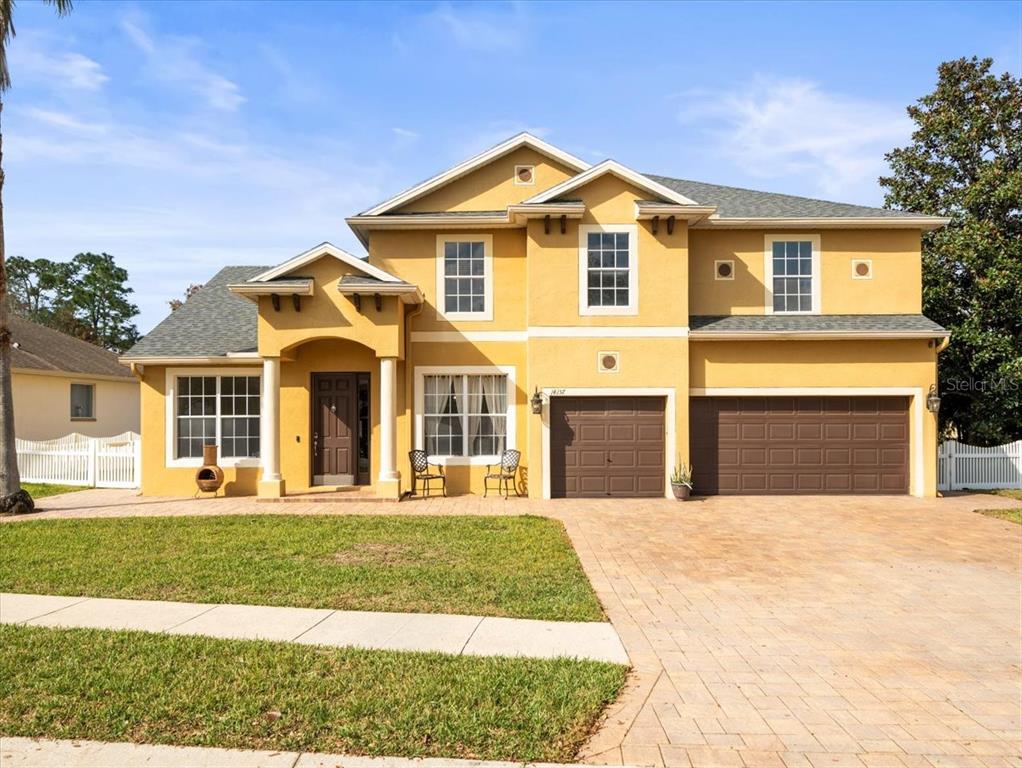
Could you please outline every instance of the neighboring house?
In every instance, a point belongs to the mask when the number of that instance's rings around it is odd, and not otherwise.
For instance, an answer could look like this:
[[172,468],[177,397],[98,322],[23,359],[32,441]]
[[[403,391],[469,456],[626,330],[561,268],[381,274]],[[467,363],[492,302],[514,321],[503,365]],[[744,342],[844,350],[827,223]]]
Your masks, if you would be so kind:
[[325,243],[273,267],[227,267],[122,358],[142,377],[143,493],[191,495],[203,443],[217,442],[231,493],[276,496],[322,486],[369,485],[381,496],[396,497],[410,486],[407,450],[420,445],[446,467],[449,490],[481,492],[484,472],[506,446],[523,451],[521,481],[530,496],[665,496],[673,463],[692,462],[698,493],[935,493],[936,418],[926,407],[947,332],[921,315],[921,233],[942,226],[947,219],[640,174],[611,160],[592,165],[523,133],[346,221],[369,251],[366,261]]
[[76,432],[95,437],[115,436],[127,431],[139,431],[139,383],[118,360],[117,355],[97,346],[13,315],[10,319],[12,339],[12,376],[16,437],[30,440],[45,440],[57,438]]

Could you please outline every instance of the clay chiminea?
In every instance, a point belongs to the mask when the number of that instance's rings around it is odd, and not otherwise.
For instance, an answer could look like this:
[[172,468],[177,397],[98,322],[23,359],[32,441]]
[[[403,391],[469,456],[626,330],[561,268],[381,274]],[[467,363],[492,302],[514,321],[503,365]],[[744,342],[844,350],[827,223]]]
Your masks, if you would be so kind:
[[199,491],[217,493],[224,481],[224,472],[217,464],[218,457],[217,446],[213,444],[203,445],[203,466],[196,471],[196,481]]

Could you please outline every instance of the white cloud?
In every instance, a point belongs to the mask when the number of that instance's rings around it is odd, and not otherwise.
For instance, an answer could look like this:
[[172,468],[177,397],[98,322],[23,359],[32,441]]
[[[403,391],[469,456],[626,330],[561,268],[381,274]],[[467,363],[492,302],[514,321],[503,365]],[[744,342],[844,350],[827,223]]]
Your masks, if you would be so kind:
[[696,127],[708,135],[713,150],[728,158],[746,174],[765,179],[797,177],[801,184],[813,185],[824,194],[849,200],[876,197],[876,178],[887,170],[883,155],[892,148],[906,142],[913,127],[902,106],[825,91],[817,84],[806,80],[759,77],[747,87],[729,91],[696,91],[684,95],[685,106],[678,117],[683,124]]
[[411,141],[417,140],[420,136],[417,132],[395,126],[392,131],[398,138]]
[[238,85],[226,77],[209,69],[200,59],[200,44],[196,39],[170,36],[158,37],[147,31],[141,18],[136,15],[121,19],[121,29],[138,50],[145,54],[150,72],[159,79],[165,82],[179,85],[197,94],[212,108],[228,112],[237,110],[246,100]]
[[430,13],[428,18],[435,23],[455,42],[464,48],[486,52],[497,50],[506,50],[519,47],[524,39],[524,27],[526,19],[523,6],[516,3],[504,7],[487,4],[476,6],[460,5],[456,8],[447,2],[441,4]]
[[109,79],[98,62],[82,54],[72,51],[53,51],[58,42],[43,38],[36,34],[29,33],[15,38],[10,49],[12,75],[16,80],[23,77],[27,80],[45,85],[51,88],[85,91],[98,91]]

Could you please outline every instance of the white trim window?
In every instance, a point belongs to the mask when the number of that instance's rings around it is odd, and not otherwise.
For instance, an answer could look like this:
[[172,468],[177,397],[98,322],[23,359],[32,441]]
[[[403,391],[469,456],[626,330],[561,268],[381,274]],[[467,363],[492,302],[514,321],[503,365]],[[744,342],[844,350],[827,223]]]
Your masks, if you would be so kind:
[[90,421],[95,420],[95,385],[90,383],[71,383],[69,403],[70,407],[70,417],[72,421]]
[[579,316],[594,315],[635,315],[638,311],[638,255],[637,248],[638,230],[636,225],[585,225],[579,227]]
[[493,463],[505,449],[515,445],[514,400],[514,369],[507,367],[485,368],[432,367],[416,369],[416,446],[445,463]]
[[765,267],[766,305],[766,314],[820,314],[820,237],[816,235],[766,235],[765,241],[764,263]]
[[453,320],[493,320],[492,235],[438,235],[436,260],[437,304],[439,316]]
[[207,370],[167,369],[167,466],[201,466],[203,445],[217,444],[219,461],[224,466],[257,466],[260,452],[261,377],[256,370],[233,370],[228,373]]

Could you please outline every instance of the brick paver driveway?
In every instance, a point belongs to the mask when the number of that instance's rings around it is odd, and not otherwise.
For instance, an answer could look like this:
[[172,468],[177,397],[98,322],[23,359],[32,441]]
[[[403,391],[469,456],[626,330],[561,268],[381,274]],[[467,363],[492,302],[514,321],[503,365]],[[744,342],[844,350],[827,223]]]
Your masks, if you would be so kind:
[[508,501],[467,497],[394,504],[260,504],[248,499],[189,500],[139,499],[129,492],[95,490],[42,501],[49,510],[33,517],[265,513],[538,514],[561,519],[635,666],[630,685],[582,756],[590,762],[690,766],[1011,766],[1022,767],[1022,526],[973,514],[972,508],[1010,505],[1003,498],[962,496],[938,500],[872,497],[718,498],[681,504],[665,501]]
[[631,687],[588,748],[589,761],[689,766],[1021,766],[1022,757],[1022,527],[971,513],[975,498],[924,501],[901,498],[719,498],[682,505],[592,505],[581,515],[561,514],[597,590],[636,667]]

